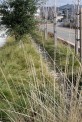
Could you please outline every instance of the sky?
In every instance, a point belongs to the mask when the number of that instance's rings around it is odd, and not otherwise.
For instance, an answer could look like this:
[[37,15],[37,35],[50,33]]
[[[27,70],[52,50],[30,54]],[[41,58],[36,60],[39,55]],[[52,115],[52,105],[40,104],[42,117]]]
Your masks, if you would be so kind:
[[[54,5],[54,1],[56,1],[56,5],[59,6],[67,4],[73,4],[75,0],[46,0],[48,1],[47,4],[49,6],[53,6]],[[81,1],[82,1],[82,0],[81,0]]]
[[72,3],[72,0],[47,0],[47,5],[49,6],[53,6],[55,1],[56,1],[57,6],[59,6],[64,5],[70,3],[68,4]]
[[[54,5],[54,1],[56,1],[56,5],[59,6],[61,6],[67,4],[72,4],[75,3],[73,2],[78,0],[47,0],[46,0],[47,2],[47,6],[53,6]],[[82,5],[82,0],[80,0],[81,2]],[[2,1],[4,0],[0,0],[0,2]]]

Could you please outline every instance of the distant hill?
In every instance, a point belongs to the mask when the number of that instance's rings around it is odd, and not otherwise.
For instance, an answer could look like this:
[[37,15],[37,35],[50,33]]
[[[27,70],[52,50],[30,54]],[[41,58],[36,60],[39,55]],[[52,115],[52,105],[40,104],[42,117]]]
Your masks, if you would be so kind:
[[[68,10],[73,10],[74,6],[73,4],[67,4],[59,7],[58,8],[60,11],[70,9]],[[82,8],[82,5],[81,6]]]
[[60,10],[71,9],[73,8],[73,4],[65,4],[67,5],[60,6],[59,9]]

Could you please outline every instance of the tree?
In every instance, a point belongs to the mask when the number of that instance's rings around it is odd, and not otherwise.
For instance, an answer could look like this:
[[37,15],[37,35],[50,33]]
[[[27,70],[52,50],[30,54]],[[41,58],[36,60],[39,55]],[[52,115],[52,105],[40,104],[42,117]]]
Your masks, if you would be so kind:
[[34,28],[35,23],[34,16],[34,12],[35,14],[37,7],[37,3],[38,5],[40,0],[5,0],[0,6],[0,12],[3,16],[2,19],[1,24],[6,26],[7,29],[8,27],[8,31],[12,33],[11,34],[15,35],[15,39],[18,40],[20,40],[24,34],[26,34],[32,32],[32,31]]

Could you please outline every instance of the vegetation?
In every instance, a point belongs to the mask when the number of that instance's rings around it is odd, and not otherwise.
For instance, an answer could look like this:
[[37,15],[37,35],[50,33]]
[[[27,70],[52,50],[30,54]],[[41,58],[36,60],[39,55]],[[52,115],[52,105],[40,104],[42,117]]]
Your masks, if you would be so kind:
[[[9,37],[8,41],[6,45],[0,49],[0,120],[4,122],[32,122],[40,122],[44,121],[49,122],[55,122],[53,121],[59,122],[63,121],[68,122],[77,122],[78,119],[81,122],[81,105],[80,101],[81,97],[81,93],[76,90],[74,90],[78,88],[78,84],[80,75],[80,71],[78,71],[79,73],[77,77],[77,81],[78,81],[76,86],[70,86],[70,79],[69,82],[68,82],[66,77],[61,75],[62,72],[60,72],[59,80],[55,78],[53,73],[49,71],[49,69],[45,63],[45,62],[40,53],[38,53],[36,45],[32,42],[31,36],[27,36],[23,38],[21,42],[19,42],[15,41],[13,37]],[[64,88],[67,83],[67,90]],[[66,92],[68,91],[72,92],[69,94]],[[71,87],[71,91],[69,90]],[[69,95],[72,94],[72,96]]]
[[11,37],[9,38],[7,43],[4,47],[0,49],[0,120],[4,122],[6,121],[15,122],[20,122],[18,121],[24,122],[29,121],[33,122],[34,117],[35,119],[36,120],[34,121],[39,122],[43,121],[42,120],[38,118],[44,115],[41,115],[43,109],[44,112],[45,110],[45,114],[50,114],[46,112],[46,108],[43,108],[44,104],[47,105],[53,106],[54,105],[50,101],[50,97],[51,95],[53,100],[54,98],[53,90],[54,90],[52,83],[53,83],[53,78],[48,71],[47,67],[41,56],[40,57],[37,51],[33,45],[29,36],[28,36],[24,38],[22,42],[17,42],[12,38]]
[[32,36],[36,43],[42,47],[46,52],[47,58],[48,56],[49,61],[51,61],[51,67],[54,71],[53,67],[54,69],[54,56],[55,58],[55,66],[57,73],[60,73],[61,72],[65,74],[65,78],[66,76],[70,81],[71,83],[72,81],[75,86],[77,83],[76,84],[77,80],[78,72],[80,69],[80,77],[78,89],[81,90],[82,88],[82,79],[81,81],[82,76],[81,73],[82,75],[81,68],[81,63],[79,62],[79,58],[76,57],[74,53],[74,50],[70,47],[64,44],[59,40],[58,39],[57,46],[55,52],[54,51],[55,47],[54,49],[54,42],[53,37],[51,37],[49,36],[47,41],[45,40],[44,33],[37,30],[36,31],[35,30],[33,34],[32,32]]
[[5,0],[5,2],[2,2],[1,6],[0,7],[0,13],[3,15],[1,23],[3,25],[5,25],[9,32],[15,36],[16,40],[20,40],[23,35],[28,33],[32,33],[31,32],[34,28],[35,22],[34,17],[34,13],[36,12],[38,1],[41,1],[39,0],[35,1],[37,0]]
[[[82,122],[82,116],[81,112],[82,112],[81,108],[82,104],[81,98],[82,98],[81,88],[82,82],[82,69],[81,65],[78,60],[74,55],[73,51],[71,51],[71,48],[67,47],[61,43],[58,42],[58,44],[57,48],[54,48],[54,43],[53,38],[49,38],[46,42],[44,36],[42,32],[41,33],[37,30],[33,32],[29,31],[34,28],[34,13],[36,10],[36,4],[34,3],[38,3],[38,0],[14,0],[10,1],[10,0],[6,1],[2,6],[1,4],[1,9],[0,9],[3,15],[2,22],[9,30],[13,36],[9,37],[8,37],[6,45],[4,47],[0,48],[0,121],[5,122]],[[47,62],[43,59],[42,54],[44,55],[45,50],[47,59],[46,57]],[[48,61],[51,62],[52,65],[48,65]],[[54,65],[54,59],[55,61],[55,68]],[[32,33],[30,34],[26,35],[27,33]],[[49,66],[52,66],[50,70]],[[31,36],[34,38],[32,40]],[[16,41],[19,40],[21,41]]]
[[[60,41],[58,40],[57,44],[56,53],[56,57],[55,61],[56,59],[56,64],[59,69],[61,69],[61,71],[65,72],[65,70],[69,70],[66,72],[68,73],[72,71],[72,64],[75,72],[78,71],[78,70],[80,66],[79,59],[76,58],[74,54],[74,50],[68,46],[64,44]],[[48,39],[46,42],[43,32],[41,32],[37,30],[33,32],[32,35],[32,36],[36,43],[40,45],[41,47],[45,48],[45,49],[48,53],[52,59],[53,61],[54,59],[54,42],[53,37],[48,37]],[[67,69],[66,67],[67,64]]]

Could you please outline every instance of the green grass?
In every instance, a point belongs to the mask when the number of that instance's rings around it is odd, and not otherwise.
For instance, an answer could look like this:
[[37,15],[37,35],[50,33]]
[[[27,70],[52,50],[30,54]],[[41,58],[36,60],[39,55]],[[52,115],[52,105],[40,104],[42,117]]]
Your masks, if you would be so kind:
[[[73,71],[74,69],[75,73],[77,73],[80,66],[79,59],[75,56],[74,51],[74,49],[68,46],[57,40],[56,55],[56,59],[55,57],[56,62],[56,66],[61,70],[64,72],[67,71],[67,73],[71,73],[72,71],[72,65],[73,67]],[[37,30],[36,31],[35,30],[33,34],[32,32],[32,36],[36,43],[40,45],[44,48],[45,48],[48,53],[53,60],[54,60],[54,42],[53,38],[48,37],[48,40],[45,40],[43,32],[41,32]]]
[[[35,98],[32,98],[32,93],[34,93],[36,95],[37,99],[41,99],[39,97],[45,101],[45,99],[43,95],[39,95],[46,92],[46,89],[48,89],[48,91],[47,95],[49,95],[50,96],[53,92],[53,86],[52,86],[53,78],[49,73],[47,69],[47,67],[43,59],[33,45],[29,36],[27,36],[20,42],[16,42],[13,37],[9,37],[9,38],[5,46],[0,49],[0,116],[1,118],[2,115],[2,119],[0,118],[0,119],[4,122],[10,121],[13,122],[13,121],[18,122],[19,118],[23,119],[24,122],[25,120],[25,119],[29,121],[29,117],[28,117],[29,115],[31,120],[32,119],[30,114],[33,114],[33,109],[36,109],[36,106],[39,107],[37,106],[39,105],[34,106],[33,99],[36,102]],[[48,85],[50,86],[50,90],[52,88],[52,89],[50,92]],[[18,112],[18,114],[15,113]]]
[[[79,98],[77,98],[78,90],[78,84],[79,80],[78,79],[80,75],[80,69],[78,72],[77,81],[77,86],[69,86],[70,84],[70,80],[68,84],[66,77],[64,75],[63,77],[60,75],[59,79],[55,79],[54,73],[52,73],[39,51],[32,41],[30,35],[26,35],[20,42],[16,42],[13,37],[9,37],[7,42],[5,46],[1,48],[0,49],[0,121],[5,122],[77,122],[78,119],[81,122],[81,118],[80,113],[81,104],[79,100],[81,99],[80,92],[79,94]],[[53,42],[51,38],[46,42],[40,40],[40,37],[42,40],[42,38],[37,32],[37,35],[34,35],[37,43],[43,46],[44,44],[44,46],[51,56],[53,59],[54,50],[53,52],[54,45],[53,47]],[[67,96],[66,92],[66,87],[64,83],[61,85],[60,81],[61,82],[65,82],[67,84],[67,88],[70,87],[72,96],[70,100]],[[65,59],[64,58],[64,51],[67,51],[66,47],[65,46],[62,50],[60,44],[58,48],[61,50],[61,58]],[[59,56],[60,56],[58,52],[58,62],[59,60]],[[63,56],[62,58],[62,54],[63,52]],[[59,61],[58,64],[60,63]],[[60,74],[62,73],[61,71]]]
[[[57,41],[57,46],[55,52],[54,49],[55,49],[54,46],[54,41],[53,37],[48,36],[48,39],[46,40],[45,41],[44,32],[42,32],[37,29],[36,32],[35,30],[33,34],[32,32],[32,36],[36,43],[42,47],[46,50],[50,58],[49,58],[51,62],[52,66],[50,67],[53,68],[54,56],[54,52],[55,54],[55,64],[57,73],[64,73],[66,78],[68,78],[69,81],[75,86],[77,83],[78,82],[79,87],[78,89],[82,90],[82,75],[81,64],[79,60],[79,56],[75,56],[74,49],[66,44],[63,44],[62,41],[58,40]],[[77,81],[78,77],[80,77],[79,81],[78,79]],[[51,60],[52,57],[53,63]]]

